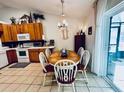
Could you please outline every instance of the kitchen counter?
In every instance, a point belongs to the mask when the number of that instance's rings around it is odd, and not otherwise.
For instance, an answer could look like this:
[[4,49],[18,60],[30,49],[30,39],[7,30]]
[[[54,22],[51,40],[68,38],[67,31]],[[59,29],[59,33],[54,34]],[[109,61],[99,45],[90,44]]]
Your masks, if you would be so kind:
[[[22,62],[20,63],[25,62],[39,62],[39,53],[44,51],[46,48],[53,49],[56,47],[54,46],[45,46],[41,47],[22,47],[24,48],[16,47],[16,48],[2,47],[0,50],[0,55],[1,53],[0,57],[3,53],[4,50],[4,57],[6,54],[10,56],[7,56],[6,55],[6,60],[7,58],[8,57],[8,61],[6,65],[9,63],[10,64],[11,64],[15,62]],[[1,65],[1,63],[0,64],[0,67],[4,67]],[[3,62],[1,60],[0,62]],[[5,64],[4,65],[5,67]]]
[[30,47],[26,49],[42,49],[51,48],[55,48],[55,46],[45,46],[41,47]]
[[13,48],[9,48],[5,47],[5,49],[3,46],[2,50],[7,50],[5,51],[9,50],[13,50],[22,49],[42,49],[51,48],[55,48],[55,46],[44,46],[42,47],[27,47],[19,48],[21,47]]

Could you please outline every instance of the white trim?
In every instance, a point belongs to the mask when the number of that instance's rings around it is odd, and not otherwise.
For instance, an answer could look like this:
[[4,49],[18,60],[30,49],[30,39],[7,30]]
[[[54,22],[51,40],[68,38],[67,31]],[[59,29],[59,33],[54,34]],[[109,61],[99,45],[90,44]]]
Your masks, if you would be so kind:
[[115,16],[114,15],[119,13],[123,11],[124,11],[124,1],[121,2],[114,7],[112,8],[106,12],[105,12],[102,20],[101,27],[100,36],[99,37],[101,38],[101,42],[99,46],[101,46],[101,50],[98,52],[100,52],[100,56],[99,60],[101,60],[99,69],[99,73],[96,74],[103,76],[106,76],[107,68],[107,64],[108,50],[109,42],[108,44],[109,40],[109,27],[110,23],[109,25],[110,22],[109,21],[111,16]]
[[124,1],[121,2],[112,8],[110,9],[106,12],[105,12],[104,16],[105,15],[109,17],[117,14],[122,11],[124,11]]

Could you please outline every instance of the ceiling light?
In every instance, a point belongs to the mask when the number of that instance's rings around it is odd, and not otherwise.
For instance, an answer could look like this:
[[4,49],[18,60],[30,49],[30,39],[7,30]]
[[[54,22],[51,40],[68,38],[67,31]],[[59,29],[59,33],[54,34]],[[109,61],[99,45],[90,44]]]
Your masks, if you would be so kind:
[[62,21],[58,22],[58,28],[60,32],[61,30],[62,34],[63,39],[66,39],[64,40],[68,39],[68,24],[65,18],[64,9],[64,0],[61,0],[62,8],[62,12],[60,18],[61,16],[61,20]]

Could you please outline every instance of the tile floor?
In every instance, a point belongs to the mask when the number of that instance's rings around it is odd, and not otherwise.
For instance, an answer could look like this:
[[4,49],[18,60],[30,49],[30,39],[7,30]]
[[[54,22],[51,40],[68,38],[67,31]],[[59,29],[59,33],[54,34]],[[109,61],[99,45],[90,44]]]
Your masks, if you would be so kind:
[[[58,87],[56,82],[47,82],[45,87],[42,86],[43,78],[43,74],[41,70],[42,70],[40,63],[31,63],[33,64],[29,64],[27,67],[23,68],[9,68],[9,66],[4,68],[0,70],[0,92],[18,92],[49,92],[57,92],[57,89]],[[87,84],[86,85],[84,81],[76,81],[75,83],[75,87],[77,92],[108,92],[114,92],[114,91],[102,77],[99,77],[91,73],[88,73],[89,83]],[[63,86],[65,87],[61,87],[61,91],[68,92],[73,92],[72,87],[70,86]],[[77,74],[77,78],[81,78],[83,74],[79,73]],[[49,79],[53,79],[53,76],[50,75],[46,78]]]

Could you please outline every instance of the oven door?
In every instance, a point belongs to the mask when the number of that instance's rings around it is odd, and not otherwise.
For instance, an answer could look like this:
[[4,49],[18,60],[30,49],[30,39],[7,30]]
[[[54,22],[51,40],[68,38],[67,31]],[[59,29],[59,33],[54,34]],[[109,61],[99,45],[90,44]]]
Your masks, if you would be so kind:
[[28,50],[17,50],[17,55],[19,63],[20,62],[29,62],[29,59]]
[[25,50],[21,50],[17,51],[17,56],[20,58],[26,58],[27,56],[27,54]]

